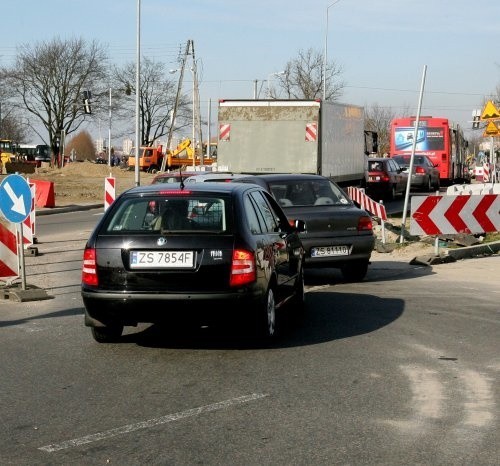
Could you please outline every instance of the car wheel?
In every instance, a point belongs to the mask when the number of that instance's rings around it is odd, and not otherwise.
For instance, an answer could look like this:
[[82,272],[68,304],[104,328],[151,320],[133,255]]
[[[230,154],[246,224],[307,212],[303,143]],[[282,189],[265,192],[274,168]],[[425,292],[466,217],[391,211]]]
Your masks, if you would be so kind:
[[304,271],[302,270],[297,278],[295,286],[295,295],[293,301],[293,311],[296,316],[299,317],[302,315],[305,309],[305,294],[304,275]]
[[258,321],[258,330],[259,336],[267,340],[271,340],[275,337],[276,333],[276,311],[275,302],[274,291],[272,287],[270,287],[267,292],[262,304],[261,308],[259,312]]
[[434,185],[433,190],[435,191],[439,191],[440,189],[440,181],[438,178]]
[[362,281],[365,277],[367,273],[369,261],[357,261],[352,263],[344,265],[341,269],[342,274],[345,281],[352,282]]
[[124,326],[120,324],[115,324],[102,327],[91,327],[92,335],[95,341],[101,343],[110,343],[115,342],[119,340],[122,334]]
[[433,189],[431,181],[431,178],[430,175],[427,181],[426,191],[429,192],[433,191]]

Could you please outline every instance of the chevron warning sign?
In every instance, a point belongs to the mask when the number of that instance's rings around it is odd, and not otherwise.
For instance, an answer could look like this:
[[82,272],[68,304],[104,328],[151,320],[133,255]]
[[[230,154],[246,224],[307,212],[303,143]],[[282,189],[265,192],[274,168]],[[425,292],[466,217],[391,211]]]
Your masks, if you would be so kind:
[[432,235],[465,233],[469,234],[495,232],[500,231],[500,195],[492,194],[482,195],[434,196],[413,196],[411,200],[410,235]]

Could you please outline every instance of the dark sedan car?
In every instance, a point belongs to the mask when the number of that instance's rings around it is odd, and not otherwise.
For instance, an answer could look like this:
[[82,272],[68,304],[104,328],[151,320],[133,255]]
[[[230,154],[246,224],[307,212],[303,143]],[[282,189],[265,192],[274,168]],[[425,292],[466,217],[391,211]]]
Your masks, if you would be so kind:
[[[417,189],[423,190],[428,192],[440,189],[440,174],[438,169],[426,155],[414,155],[412,175],[411,178],[411,186]],[[396,161],[399,165],[403,167],[409,172],[409,169],[411,157],[410,155],[396,155],[391,158]]]
[[85,247],[82,274],[82,296],[85,308],[85,324],[91,328],[94,339],[100,343],[118,340],[125,325],[134,326],[141,322],[153,323],[185,316],[202,320],[216,318],[230,321],[249,318],[261,335],[269,339],[276,334],[281,317],[300,310],[304,302],[303,262],[304,250],[298,234],[305,229],[304,222],[298,221],[292,226],[275,199],[259,186],[228,183],[193,183],[188,186],[183,184],[151,185],[130,189],[116,199],[93,231]]
[[377,197],[391,200],[395,198],[399,195],[404,195],[406,191],[408,179],[408,174],[404,170],[395,160],[388,158],[371,157],[367,159],[367,164],[365,176],[365,187],[367,195],[378,200]]
[[306,267],[327,267],[340,268],[345,280],[352,281],[360,281],[365,277],[375,242],[370,215],[364,210],[357,207],[337,184],[325,177],[318,175],[292,174],[267,174],[238,178],[233,182],[256,183],[263,187],[275,197],[291,221],[298,218],[306,222],[306,232],[300,234],[305,250]]

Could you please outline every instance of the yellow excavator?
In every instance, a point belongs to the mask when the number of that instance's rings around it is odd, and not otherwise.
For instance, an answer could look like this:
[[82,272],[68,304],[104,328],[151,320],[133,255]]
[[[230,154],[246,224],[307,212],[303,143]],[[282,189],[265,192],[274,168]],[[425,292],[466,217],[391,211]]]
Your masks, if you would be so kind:
[[186,138],[178,144],[178,145],[175,149],[171,151],[167,150],[167,165],[168,169],[174,169],[185,166],[193,165],[193,158],[194,160],[194,165],[200,165],[200,160],[202,165],[212,165],[214,159],[211,157],[200,157],[197,153],[195,156],[195,151],[192,147],[190,138]]

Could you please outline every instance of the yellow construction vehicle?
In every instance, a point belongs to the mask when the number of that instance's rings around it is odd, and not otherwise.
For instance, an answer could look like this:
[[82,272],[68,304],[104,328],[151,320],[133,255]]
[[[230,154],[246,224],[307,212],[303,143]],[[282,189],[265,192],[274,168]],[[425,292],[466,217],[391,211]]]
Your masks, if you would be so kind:
[[211,157],[204,157],[197,153],[195,155],[195,149],[192,148],[190,139],[186,138],[178,144],[178,146],[172,151],[167,151],[167,168],[170,170],[185,166],[200,165],[211,165],[215,160]]

